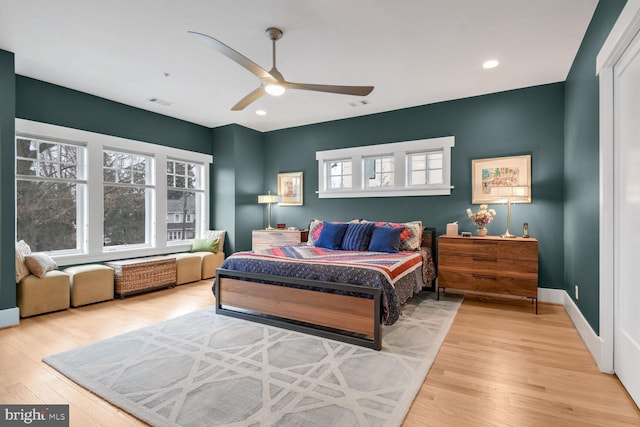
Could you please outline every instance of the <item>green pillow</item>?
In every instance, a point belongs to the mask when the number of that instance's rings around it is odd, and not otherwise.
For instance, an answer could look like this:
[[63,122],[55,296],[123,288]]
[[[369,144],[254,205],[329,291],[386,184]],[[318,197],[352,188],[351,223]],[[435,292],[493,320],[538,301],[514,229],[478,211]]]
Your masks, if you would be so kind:
[[210,252],[217,253],[219,248],[219,239],[193,239],[191,252]]

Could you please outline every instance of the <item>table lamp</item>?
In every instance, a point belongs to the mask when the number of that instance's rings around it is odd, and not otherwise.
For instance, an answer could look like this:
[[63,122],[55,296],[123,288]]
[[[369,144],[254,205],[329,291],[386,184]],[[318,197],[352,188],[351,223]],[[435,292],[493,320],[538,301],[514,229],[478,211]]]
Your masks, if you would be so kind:
[[506,199],[507,207],[507,219],[506,232],[500,237],[507,238],[514,238],[517,236],[510,233],[510,227],[511,205],[513,203],[530,202],[529,195],[529,186],[502,186],[497,188],[497,196]]
[[258,198],[258,203],[261,204],[267,204],[268,212],[268,226],[265,230],[271,230],[275,229],[271,226],[271,206],[273,203],[277,203],[280,199],[280,197],[276,195],[271,195],[270,191],[269,190],[268,195],[259,195]]

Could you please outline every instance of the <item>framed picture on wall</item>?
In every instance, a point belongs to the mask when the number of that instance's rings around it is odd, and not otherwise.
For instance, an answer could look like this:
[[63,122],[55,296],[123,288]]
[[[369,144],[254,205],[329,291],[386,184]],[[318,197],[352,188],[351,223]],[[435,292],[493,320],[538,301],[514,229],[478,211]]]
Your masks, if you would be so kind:
[[291,173],[282,173],[278,174],[278,194],[281,198],[278,206],[298,206],[303,205],[303,172],[293,172]]
[[515,156],[472,160],[472,204],[506,203],[508,199],[516,200],[521,203],[531,203],[531,155]]

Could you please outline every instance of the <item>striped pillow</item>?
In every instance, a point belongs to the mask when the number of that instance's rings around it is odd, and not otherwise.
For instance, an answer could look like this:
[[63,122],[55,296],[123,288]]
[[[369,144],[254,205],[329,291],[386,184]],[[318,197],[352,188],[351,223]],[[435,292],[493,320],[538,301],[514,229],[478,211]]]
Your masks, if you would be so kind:
[[375,227],[375,223],[349,223],[342,241],[340,249],[344,250],[363,251],[367,250],[369,245],[372,233]]

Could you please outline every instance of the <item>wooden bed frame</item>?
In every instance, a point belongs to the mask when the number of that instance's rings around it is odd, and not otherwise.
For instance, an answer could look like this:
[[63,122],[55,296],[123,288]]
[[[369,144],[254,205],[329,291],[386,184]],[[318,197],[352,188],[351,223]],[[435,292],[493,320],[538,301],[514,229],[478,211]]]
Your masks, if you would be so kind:
[[[216,300],[216,313],[249,320],[380,350],[381,346],[381,289],[356,285],[253,273],[218,268],[214,285]],[[437,257],[435,228],[424,229],[421,246],[431,249],[436,267]],[[358,293],[359,297],[315,290],[281,286],[276,283]],[[423,290],[436,291],[436,278]],[[269,283],[258,283],[250,280],[266,281]]]

